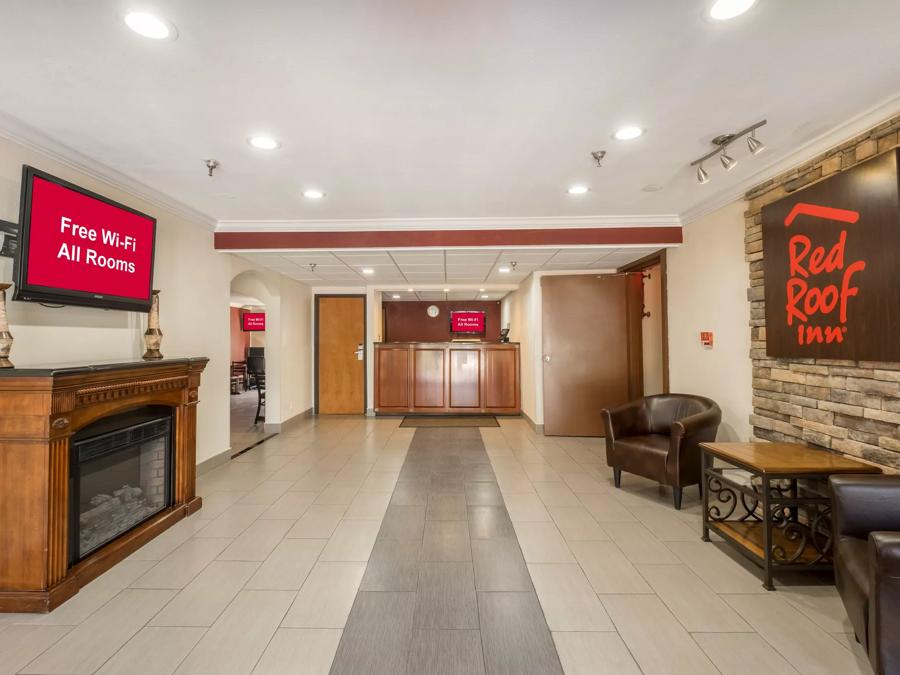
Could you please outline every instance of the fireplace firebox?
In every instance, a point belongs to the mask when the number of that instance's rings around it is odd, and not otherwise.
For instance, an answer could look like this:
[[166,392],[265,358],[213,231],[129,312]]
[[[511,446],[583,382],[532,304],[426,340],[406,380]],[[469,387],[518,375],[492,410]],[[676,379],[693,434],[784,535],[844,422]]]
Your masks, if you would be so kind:
[[173,504],[172,417],[171,408],[163,406],[146,406],[138,409],[104,418],[80,430],[72,439],[70,450],[69,564],[74,565],[101,547],[117,538]]

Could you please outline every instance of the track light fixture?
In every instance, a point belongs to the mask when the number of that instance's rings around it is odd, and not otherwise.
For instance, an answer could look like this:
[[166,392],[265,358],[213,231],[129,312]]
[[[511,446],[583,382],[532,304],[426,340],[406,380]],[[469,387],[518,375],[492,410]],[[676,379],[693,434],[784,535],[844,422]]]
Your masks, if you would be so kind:
[[762,120],[750,126],[735,133],[722,134],[713,138],[711,142],[716,148],[690,163],[690,167],[697,167],[696,177],[699,184],[707,184],[710,180],[710,175],[703,167],[703,162],[718,155],[723,168],[727,171],[734,169],[738,162],[728,154],[729,145],[746,136],[748,149],[752,155],[757,155],[765,149],[765,145],[755,135],[756,130],[767,124],[767,120]]
[[697,179],[698,183],[702,184],[706,184],[710,181],[710,177],[707,171],[703,167],[701,163],[697,170]]
[[765,150],[766,145],[755,137],[755,129],[747,138],[747,144],[750,151],[752,155],[756,155]]

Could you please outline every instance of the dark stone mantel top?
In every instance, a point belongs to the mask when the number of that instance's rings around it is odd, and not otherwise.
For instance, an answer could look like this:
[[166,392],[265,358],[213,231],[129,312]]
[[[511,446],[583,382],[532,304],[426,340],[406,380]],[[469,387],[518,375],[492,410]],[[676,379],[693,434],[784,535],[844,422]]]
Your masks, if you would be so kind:
[[54,377],[84,373],[151,368],[168,365],[178,365],[205,364],[209,361],[209,357],[187,357],[183,358],[168,358],[150,361],[139,359],[128,361],[94,361],[72,362],[56,364],[41,364],[10,368],[0,368],[0,377]]

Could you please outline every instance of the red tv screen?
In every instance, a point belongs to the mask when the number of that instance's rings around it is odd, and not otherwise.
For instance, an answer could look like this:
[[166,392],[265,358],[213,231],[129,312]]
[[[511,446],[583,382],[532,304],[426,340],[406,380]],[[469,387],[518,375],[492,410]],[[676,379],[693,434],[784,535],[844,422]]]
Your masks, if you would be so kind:
[[266,317],[265,313],[259,312],[246,312],[242,314],[242,331],[253,332],[265,331],[266,325]]
[[450,311],[451,333],[458,334],[485,334],[485,313],[482,311]]
[[156,219],[37,170],[26,166],[23,172],[21,220],[21,239],[16,260],[16,299],[142,311],[149,310],[151,296]]

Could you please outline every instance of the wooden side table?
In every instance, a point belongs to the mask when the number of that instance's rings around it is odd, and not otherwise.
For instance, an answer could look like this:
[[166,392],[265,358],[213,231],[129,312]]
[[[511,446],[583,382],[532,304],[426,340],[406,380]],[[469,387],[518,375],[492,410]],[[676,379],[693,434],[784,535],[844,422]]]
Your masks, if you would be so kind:
[[797,443],[702,443],[703,540],[708,542],[711,529],[763,568],[763,587],[774,591],[772,577],[775,570],[816,571],[832,569],[831,499],[827,489],[827,477],[833,474],[881,474],[879,468],[824,450],[817,450]]

